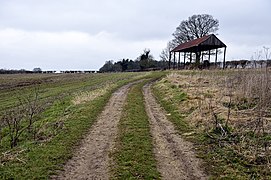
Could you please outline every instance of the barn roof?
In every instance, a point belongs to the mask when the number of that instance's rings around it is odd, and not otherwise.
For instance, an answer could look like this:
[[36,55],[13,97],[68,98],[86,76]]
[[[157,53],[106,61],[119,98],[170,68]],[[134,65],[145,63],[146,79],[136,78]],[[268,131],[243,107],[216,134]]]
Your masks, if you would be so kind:
[[207,35],[200,38],[189,41],[181,44],[176,47],[171,51],[173,52],[196,52],[210,50],[225,47],[227,46],[213,34],[209,35]]

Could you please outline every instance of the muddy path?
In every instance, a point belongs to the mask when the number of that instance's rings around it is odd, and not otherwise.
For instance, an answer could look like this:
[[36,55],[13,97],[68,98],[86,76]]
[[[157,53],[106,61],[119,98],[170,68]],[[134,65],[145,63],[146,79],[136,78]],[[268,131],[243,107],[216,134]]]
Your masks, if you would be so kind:
[[56,177],[52,177],[52,179],[109,179],[109,163],[110,159],[109,157],[109,153],[114,146],[114,142],[117,135],[117,125],[120,119],[123,106],[127,96],[128,91],[130,86],[135,83],[131,83],[122,87],[114,93],[112,95],[104,110],[100,115],[95,123],[94,123],[86,137],[82,140],[80,147],[74,152],[74,156],[68,161],[64,167],[64,171],[60,172],[60,174]]
[[192,144],[182,139],[180,135],[176,132],[172,123],[168,121],[164,111],[161,107],[156,101],[155,97],[151,94],[151,84],[146,84],[143,88],[146,110],[149,117],[151,129],[151,133],[153,137],[154,151],[158,169],[161,174],[162,179],[173,180],[206,179],[208,178],[200,168],[200,160],[195,157],[193,150]]

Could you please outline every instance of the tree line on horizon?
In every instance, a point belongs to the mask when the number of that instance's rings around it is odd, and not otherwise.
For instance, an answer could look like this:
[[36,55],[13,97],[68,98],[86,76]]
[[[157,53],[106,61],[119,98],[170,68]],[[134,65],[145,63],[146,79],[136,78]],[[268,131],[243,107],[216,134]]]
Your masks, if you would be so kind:
[[144,51],[136,60],[126,59],[125,58],[116,62],[115,62],[112,60],[106,61],[104,65],[99,69],[99,72],[135,72],[139,71],[156,70],[162,70],[167,68],[168,66],[167,62],[165,61],[159,61],[155,60],[153,56],[150,54],[150,50],[149,49],[145,49]]

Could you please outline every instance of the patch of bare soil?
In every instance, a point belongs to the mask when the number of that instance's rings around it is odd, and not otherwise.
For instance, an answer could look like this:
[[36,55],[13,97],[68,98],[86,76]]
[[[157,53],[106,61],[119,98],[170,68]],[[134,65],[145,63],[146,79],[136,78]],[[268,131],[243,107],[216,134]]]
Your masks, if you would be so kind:
[[155,97],[152,95],[150,86],[152,85],[147,83],[143,88],[146,110],[149,117],[151,128],[151,133],[153,137],[154,145],[154,151],[156,159],[158,163],[158,169],[163,179],[172,180],[179,180],[202,179],[207,179],[207,177],[200,167],[200,159],[196,158],[194,153],[192,144],[182,139],[180,135],[176,131],[172,123],[168,121],[164,111],[161,107],[156,101]]
[[110,159],[109,157],[109,153],[114,146],[115,139],[117,134],[117,125],[120,119],[123,107],[129,88],[133,84],[131,83],[124,86],[115,92],[110,99],[106,106],[104,110],[100,115],[88,134],[82,142],[80,147],[75,151],[73,158],[68,161],[64,168],[64,171],[60,173],[57,177],[53,177],[52,179],[109,179],[109,163]]

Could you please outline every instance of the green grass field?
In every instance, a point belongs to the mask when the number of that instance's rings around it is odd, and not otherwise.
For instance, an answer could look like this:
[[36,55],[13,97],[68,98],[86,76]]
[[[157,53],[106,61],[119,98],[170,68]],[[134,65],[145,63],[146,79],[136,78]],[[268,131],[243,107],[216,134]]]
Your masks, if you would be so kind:
[[[111,73],[113,74],[59,75],[28,75],[24,76],[12,75],[5,75],[1,76],[0,81],[2,89],[0,90],[1,100],[1,117],[4,117],[5,112],[18,106],[18,99],[30,96],[34,88],[38,86],[39,96],[39,102],[46,107],[43,111],[37,114],[35,122],[33,125],[36,131],[36,138],[32,139],[31,134],[25,130],[19,138],[18,145],[10,150],[10,137],[8,129],[2,119],[1,125],[0,164],[0,179],[6,179],[10,178],[19,179],[40,179],[44,178],[47,179],[50,175],[54,174],[61,164],[71,157],[72,149],[84,135],[91,126],[107,102],[113,92],[119,87],[130,82],[150,76],[150,73]],[[74,104],[73,99],[79,95],[91,94],[81,102]],[[27,126],[24,121],[21,126]],[[92,93],[90,92],[97,92],[96,95]]]

